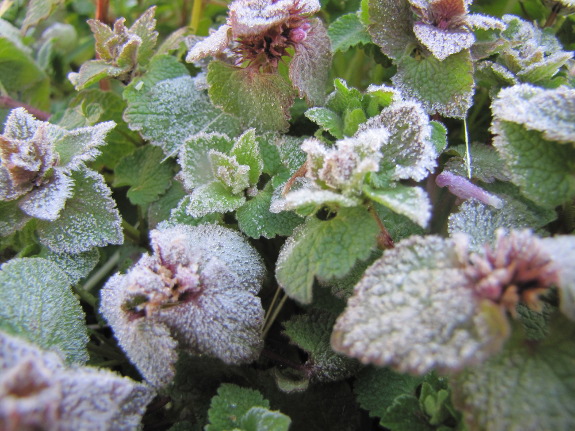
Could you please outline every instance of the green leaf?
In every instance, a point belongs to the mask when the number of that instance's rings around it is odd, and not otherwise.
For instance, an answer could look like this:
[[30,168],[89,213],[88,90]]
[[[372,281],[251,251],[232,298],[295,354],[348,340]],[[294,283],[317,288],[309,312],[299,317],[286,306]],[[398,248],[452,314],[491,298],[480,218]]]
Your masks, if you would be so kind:
[[[558,317],[553,324],[549,337],[537,342],[529,342],[518,337],[507,344],[503,352],[477,367],[467,369],[452,380],[455,406],[461,410],[470,429],[495,431],[515,429],[528,431],[543,430],[566,430],[575,428],[575,366],[573,354],[575,350],[575,324]],[[508,400],[501,404],[495,400]]]
[[50,16],[50,15],[59,4],[63,3],[63,0],[31,0],[28,4],[26,8],[26,14],[24,20],[22,24],[22,32],[25,34],[29,27],[36,26],[39,22]]
[[337,113],[342,114],[347,110],[351,110],[362,107],[362,95],[360,91],[353,87],[349,87],[343,79],[338,78],[334,80],[334,91],[330,94],[326,103],[326,107]]
[[426,227],[431,216],[431,206],[427,194],[422,188],[406,186],[398,183],[394,188],[382,189],[374,189],[366,185],[363,188],[365,195],[374,201],[379,203],[389,208],[393,211],[407,217],[422,227]]
[[197,88],[195,80],[190,77],[185,66],[180,63],[173,56],[157,56],[152,59],[145,74],[140,80],[134,80],[124,91],[123,95],[128,104],[124,114],[124,118],[131,129],[139,131],[143,137],[153,144],[161,147],[166,155],[173,155],[187,138],[198,133],[217,131],[235,137],[240,131],[239,123],[237,119],[222,112],[211,104],[205,93]]
[[539,205],[546,207],[553,207],[563,203],[575,195],[575,147],[544,139],[541,132],[528,130],[520,124],[504,121],[496,121],[491,129],[497,135],[494,140],[494,145],[504,160],[511,173],[512,181],[519,186],[524,195]]
[[473,64],[469,51],[465,50],[449,56],[441,62],[431,55],[426,56],[422,54],[414,57],[407,53],[397,60],[397,74],[391,79],[406,99],[413,98],[419,101],[430,115],[437,113],[447,117],[464,118],[472,103],[472,97],[474,93]]
[[31,217],[25,214],[18,206],[18,201],[14,200],[12,201],[0,201],[0,236],[6,236],[24,227]]
[[66,201],[66,206],[62,210],[58,219],[53,222],[38,221],[38,234],[41,243],[57,253],[78,253],[90,250],[94,247],[102,247],[109,244],[121,244],[123,240],[120,217],[115,202],[111,196],[111,192],[101,175],[86,168],[70,173],[74,181],[73,196]]
[[256,138],[254,129],[250,129],[237,138],[236,142],[231,150],[230,155],[235,157],[235,158],[240,165],[245,165],[249,166],[249,184],[253,185],[257,184],[263,169],[263,161],[260,154],[258,142]]
[[356,133],[358,129],[360,124],[364,123],[367,119],[366,115],[362,108],[357,108],[353,109],[344,111],[343,120],[343,134],[348,137],[352,136]]
[[117,165],[115,170],[114,187],[131,186],[128,190],[127,195],[131,203],[135,205],[144,205],[149,204],[157,200],[171,185],[173,174],[173,163],[169,160],[165,160],[163,151],[159,147],[145,146],[139,148],[132,154],[123,158]]
[[241,418],[240,423],[241,429],[248,431],[288,431],[292,420],[287,416],[277,411],[271,411],[265,408],[259,407],[253,407]]
[[193,226],[209,223],[216,223],[223,224],[223,218],[221,213],[213,213],[200,217],[194,217],[187,213],[187,209],[191,201],[190,196],[188,195],[181,199],[177,206],[171,210],[169,219],[161,224],[161,226],[169,227],[182,224]]
[[[470,153],[472,169],[472,177],[486,183],[491,183],[496,180],[503,181],[510,181],[510,175],[502,159],[492,146],[473,142],[470,146]],[[450,147],[449,151],[457,152],[459,155],[450,158],[446,164],[444,169],[463,177],[467,177],[467,169],[465,159],[465,154],[466,150],[465,145],[457,145],[459,146]]]
[[221,107],[225,112],[238,116],[245,125],[265,131],[286,131],[288,127],[289,111],[294,99],[294,92],[289,81],[278,73],[260,73],[250,68],[242,69],[217,61],[213,61],[209,64],[207,79],[210,86],[209,91],[210,98],[215,105]]
[[131,69],[131,64],[124,67],[120,67],[108,64],[105,60],[91,60],[82,65],[78,73],[71,73],[68,77],[77,90],[81,90],[91,85],[96,83],[105,78],[110,77],[118,77],[127,72]]
[[344,136],[343,131],[343,122],[340,116],[335,112],[327,108],[320,107],[309,108],[305,113],[306,117],[317,124],[322,128],[332,134],[337,139],[343,139]]
[[447,130],[445,126],[441,123],[437,121],[430,121],[431,129],[431,140],[434,146],[435,150],[437,154],[441,154],[447,146]]
[[406,1],[388,0],[369,0],[367,9],[369,13],[369,25],[368,30],[372,38],[373,42],[380,46],[382,52],[391,58],[396,59],[400,57],[406,52],[412,50],[417,43],[417,39],[412,29],[413,23],[413,14],[410,3]]
[[62,253],[55,253],[48,249],[43,249],[39,256],[51,261],[55,263],[68,277],[71,284],[78,283],[81,279],[86,277],[95,267],[99,263],[100,254],[97,248],[84,252],[76,254]]
[[330,339],[331,331],[337,315],[328,312],[317,310],[310,310],[307,314],[294,316],[289,320],[283,323],[285,329],[284,334],[288,336],[292,342],[308,353],[308,359],[306,363],[310,378],[314,381],[328,382],[346,379],[354,374],[359,369],[359,363],[342,355],[335,353],[330,346]]
[[213,397],[208,412],[209,424],[205,426],[205,431],[221,431],[237,429],[240,421],[252,407],[258,407],[269,408],[269,402],[263,398],[260,392],[251,389],[239,387],[238,385],[224,383],[219,388],[216,396]]
[[67,362],[85,363],[88,358],[86,347],[88,340],[87,331],[84,321],[85,317],[79,302],[71,291],[69,278],[53,262],[40,258],[12,259],[1,267],[0,276],[0,329],[28,340],[44,348],[62,353]]
[[376,240],[379,229],[376,222],[363,207],[355,208],[342,208],[333,219],[323,221],[311,216],[305,224],[297,228],[281,249],[276,266],[276,277],[280,286],[285,290],[288,296],[302,303],[310,303],[312,299],[312,289],[314,277],[325,279],[344,276],[353,266],[357,260],[363,260],[369,257],[372,249],[376,244]]
[[249,200],[241,207],[236,212],[236,216],[240,230],[250,237],[257,239],[262,236],[269,239],[278,236],[288,236],[292,234],[294,228],[302,223],[303,219],[295,214],[291,212],[271,213],[269,210],[272,198],[272,191],[270,187],[267,187],[263,190],[258,192],[256,196]]
[[386,411],[393,403],[396,398],[402,395],[415,396],[417,387],[420,383],[422,379],[408,374],[399,374],[387,368],[365,367],[357,376],[354,387],[354,391],[357,397],[358,402],[362,408],[368,411],[371,417],[383,417]]
[[331,40],[332,52],[342,51],[346,51],[352,47],[361,44],[367,44],[371,42],[371,38],[369,34],[360,19],[358,13],[349,13],[339,17],[329,25],[328,33]]
[[186,195],[186,193],[182,185],[179,181],[173,181],[170,187],[163,196],[151,204],[149,205],[147,214],[148,216],[148,222],[150,229],[154,228],[161,222],[170,218],[171,211],[177,207],[179,203]]
[[411,431],[415,430],[422,431],[432,431],[436,428],[431,426],[428,421],[426,416],[422,413],[419,400],[414,395],[400,395],[393,401],[392,405],[388,408],[380,421],[380,425],[385,427],[394,431]]
[[235,195],[229,191],[227,187],[221,183],[216,181],[196,188],[189,197],[189,202],[186,208],[186,213],[196,218],[205,216],[211,213],[223,213],[233,211],[237,209],[244,204],[246,198],[242,195]]
[[248,188],[250,186],[249,175],[250,168],[246,165],[239,164],[235,157],[224,154],[214,150],[211,150],[209,154],[210,163],[213,173],[215,179],[225,186],[228,191],[234,195],[238,195]]

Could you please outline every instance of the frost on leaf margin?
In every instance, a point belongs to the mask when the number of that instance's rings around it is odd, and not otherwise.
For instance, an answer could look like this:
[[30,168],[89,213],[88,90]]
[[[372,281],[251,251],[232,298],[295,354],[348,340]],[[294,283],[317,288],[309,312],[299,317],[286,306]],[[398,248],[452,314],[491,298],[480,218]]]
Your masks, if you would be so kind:
[[125,275],[117,274],[103,287],[101,311],[112,327],[119,343],[147,380],[157,387],[165,386],[172,380],[179,349],[193,354],[215,356],[229,364],[247,363],[256,359],[262,346],[261,331],[263,320],[263,309],[257,296],[264,274],[264,267],[255,250],[236,232],[217,225],[177,226],[151,231],[153,255],[146,255]]

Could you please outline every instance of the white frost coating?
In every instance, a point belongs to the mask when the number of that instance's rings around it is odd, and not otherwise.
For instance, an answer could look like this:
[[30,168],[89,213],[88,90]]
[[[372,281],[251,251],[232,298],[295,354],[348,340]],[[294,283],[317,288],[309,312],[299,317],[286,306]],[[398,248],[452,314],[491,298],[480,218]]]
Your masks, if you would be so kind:
[[397,180],[409,178],[420,181],[428,176],[434,169],[436,165],[437,154],[431,139],[431,127],[429,123],[429,117],[424,111],[421,105],[413,100],[397,102],[386,108],[377,116],[361,125],[356,135],[359,139],[359,134],[367,130],[385,127],[389,132],[389,139],[384,142],[381,148],[382,155],[381,164],[385,169],[392,169],[392,177]]
[[246,363],[256,359],[262,346],[261,334],[263,311],[259,298],[255,296],[260,289],[264,274],[264,266],[256,251],[235,231],[216,225],[204,225],[198,226],[176,225],[151,232],[153,256],[146,255],[125,275],[117,274],[103,287],[101,311],[112,327],[121,346],[149,382],[159,387],[166,386],[174,377],[174,366],[178,356],[178,350],[184,350],[197,355],[204,354],[217,357],[230,364]]
[[446,31],[425,23],[420,22],[414,24],[413,30],[417,38],[425,47],[429,49],[436,58],[442,61],[450,55],[457,53],[472,46],[475,41],[475,36],[467,30],[456,30]]
[[527,84],[521,84],[501,90],[492,105],[492,110],[496,119],[517,123],[522,125],[529,130],[534,130],[542,132],[545,139],[560,142],[575,143],[575,90],[565,87],[561,87],[554,89],[545,89]]
[[541,248],[551,256],[554,265],[557,271],[560,300],[560,309],[568,318],[575,321],[575,236],[562,235],[551,238],[544,238],[540,240]]
[[29,216],[41,219],[52,221],[58,218],[60,212],[64,207],[68,199],[72,197],[72,192],[74,181],[60,171],[55,171],[52,177],[41,187],[32,190],[22,197],[19,203],[20,209]]
[[186,62],[195,62],[209,56],[215,56],[225,50],[231,40],[231,27],[226,24],[219,27],[216,31],[212,33],[206,38],[200,41],[193,46],[186,57]]
[[378,366],[390,366],[399,371],[422,375],[433,369],[443,372],[459,371],[466,366],[479,363],[500,347],[503,340],[486,314],[482,312],[472,290],[466,287],[466,280],[454,241],[430,236],[426,237],[412,237],[397,244],[396,248],[388,251],[368,269],[356,287],[344,313],[337,319],[332,336],[332,347],[337,351]]
[[87,430],[99,430],[124,431],[140,429],[140,421],[148,404],[154,396],[153,391],[147,386],[119,376],[111,372],[88,367],[67,368],[61,358],[52,352],[47,352],[18,338],[0,332],[0,425],[5,429],[40,429],[66,431]]
[[338,207],[354,207],[361,204],[361,200],[345,196],[341,194],[326,190],[321,189],[314,186],[309,186],[308,188],[304,188],[290,192],[283,198],[272,200],[269,211],[272,213],[278,213],[283,211],[287,211],[309,206],[319,207],[325,204],[331,204]]

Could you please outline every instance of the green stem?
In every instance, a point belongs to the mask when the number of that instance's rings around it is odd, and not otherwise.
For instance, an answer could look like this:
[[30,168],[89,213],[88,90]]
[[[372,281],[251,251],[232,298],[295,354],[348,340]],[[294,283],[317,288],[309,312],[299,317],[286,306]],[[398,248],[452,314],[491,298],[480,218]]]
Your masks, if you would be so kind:
[[287,294],[281,300],[278,305],[274,310],[272,314],[270,319],[267,322],[262,332],[262,338],[265,339],[275,320],[279,314],[288,298]]
[[465,159],[465,163],[466,165],[468,178],[471,179],[472,174],[471,163],[471,159],[468,133],[467,122],[465,118],[463,119],[464,133],[464,138],[466,149]]
[[107,276],[110,271],[116,266],[120,259],[120,252],[116,251],[105,264],[92,275],[84,284],[81,289],[82,290],[88,292],[94,288],[103,278]]
[[193,4],[191,14],[190,29],[193,34],[197,34],[198,29],[202,14],[203,4],[203,0],[193,0]]
[[92,308],[96,309],[97,303],[97,298],[84,288],[81,286],[75,285],[73,288],[75,294],[79,296],[81,300],[89,304]]
[[128,223],[124,220],[122,220],[122,227],[126,236],[127,237],[132,241],[137,244],[141,243],[140,242],[140,231]]

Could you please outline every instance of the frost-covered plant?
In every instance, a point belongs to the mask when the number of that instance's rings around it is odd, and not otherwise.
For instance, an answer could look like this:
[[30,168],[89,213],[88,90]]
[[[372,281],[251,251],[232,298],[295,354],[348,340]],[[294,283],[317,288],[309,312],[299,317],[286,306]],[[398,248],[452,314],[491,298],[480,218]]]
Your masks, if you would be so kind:
[[147,386],[112,372],[89,367],[66,367],[61,357],[55,353],[44,351],[23,340],[0,331],[0,429],[10,431],[39,429],[50,430],[128,430],[139,429],[141,418],[155,393]]
[[256,251],[237,233],[217,225],[205,225],[194,227],[180,225],[150,232],[154,255],[144,255],[126,275],[118,274],[109,280],[102,292],[101,312],[111,325],[120,344],[147,380],[155,386],[166,386],[173,379],[179,352],[187,351],[197,355],[214,356],[229,364],[249,363],[257,359],[262,346],[261,334],[263,319],[263,310],[258,296],[264,274],[264,268]]

